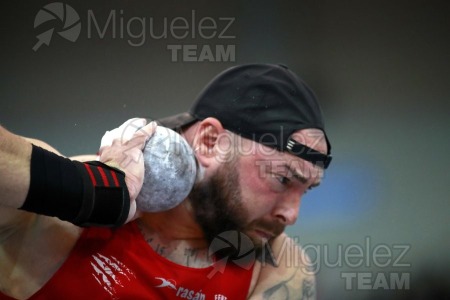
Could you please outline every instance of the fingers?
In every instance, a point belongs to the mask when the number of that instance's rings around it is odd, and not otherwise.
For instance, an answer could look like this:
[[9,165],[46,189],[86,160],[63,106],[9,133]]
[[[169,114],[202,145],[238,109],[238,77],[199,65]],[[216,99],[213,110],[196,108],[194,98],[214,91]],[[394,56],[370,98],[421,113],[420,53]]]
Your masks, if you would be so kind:
[[136,209],[136,205],[135,200],[142,186],[145,173],[143,157],[143,150],[148,140],[152,137],[156,130],[157,126],[156,121],[146,125],[147,121],[144,119],[135,118],[127,121],[119,127],[110,131],[107,131],[102,139],[101,146],[99,153],[99,160],[113,167],[119,168],[120,170],[124,171],[126,175],[125,179],[130,197],[131,204],[128,220],[139,217],[139,213]]
[[126,180],[138,184],[130,184],[129,189],[131,194],[136,194],[140,189],[141,181],[143,181],[144,168],[143,157],[143,150],[147,142],[155,132],[157,125],[155,121],[145,125],[147,123],[145,119],[134,118],[127,121],[119,127],[110,131],[108,131],[102,139],[102,146],[99,151],[99,160],[109,165],[120,169],[125,172],[127,176]]
[[[117,150],[121,150],[123,155],[120,161],[120,166],[127,166],[131,162],[138,162],[143,154],[143,150],[147,142],[152,136],[156,130],[157,125],[156,122],[152,122],[144,127],[138,129],[128,140],[124,139],[114,139],[112,142],[111,148],[116,148]],[[100,149],[100,157],[103,157],[104,150],[108,147],[103,147],[105,148]]]
[[138,130],[146,125],[147,123],[146,119],[140,118],[132,118],[123,123],[121,126],[110,131],[106,131],[104,135],[101,140],[100,149],[106,146],[111,146],[114,140],[119,140],[123,142],[129,141]]
[[151,123],[138,129],[129,140],[128,143],[132,142],[136,144],[134,145],[139,148],[141,151],[145,146],[146,142],[152,137],[155,132],[157,127],[157,123],[153,120]]
[[146,137],[146,141],[147,140],[155,133],[157,126],[157,124],[154,120],[147,125],[140,128],[139,130],[134,133],[134,136],[138,136],[142,135]]
[[117,147],[119,145],[126,146],[127,149],[138,148],[136,149],[142,150],[148,140],[149,140],[156,130],[157,125],[154,121],[147,125],[145,124],[147,123],[146,119],[138,118],[134,118],[127,121],[117,128],[106,132],[101,141],[101,145],[99,151],[100,157],[105,148],[113,145]]

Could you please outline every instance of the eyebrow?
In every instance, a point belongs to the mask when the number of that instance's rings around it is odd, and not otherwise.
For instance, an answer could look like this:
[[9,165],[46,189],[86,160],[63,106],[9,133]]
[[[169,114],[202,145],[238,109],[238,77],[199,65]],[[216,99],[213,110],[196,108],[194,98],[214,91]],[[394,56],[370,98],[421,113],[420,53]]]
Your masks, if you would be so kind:
[[[306,184],[308,181],[308,179],[300,173],[298,172],[290,166],[286,164],[284,165],[283,165],[288,171],[292,173],[293,177],[299,181],[303,184]],[[313,183],[309,188],[311,189],[316,187],[320,185],[320,180],[319,182]]]

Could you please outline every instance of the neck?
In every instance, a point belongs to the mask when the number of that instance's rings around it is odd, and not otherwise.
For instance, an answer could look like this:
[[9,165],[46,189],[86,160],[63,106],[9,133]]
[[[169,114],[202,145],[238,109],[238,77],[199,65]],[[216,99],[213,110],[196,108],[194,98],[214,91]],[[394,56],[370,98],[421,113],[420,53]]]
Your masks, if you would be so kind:
[[196,240],[199,242],[204,242],[204,235],[201,228],[195,219],[192,208],[188,200],[187,199],[176,207],[170,210],[153,213],[144,213],[139,222],[144,226],[145,230],[149,233],[157,234],[161,238],[171,241],[178,240]]
[[137,222],[144,237],[147,242],[157,254],[175,263],[190,267],[199,268],[208,267],[213,263],[208,253],[208,246],[203,233],[200,227],[196,222],[188,201],[185,201],[175,208],[167,211],[155,213],[145,213]]

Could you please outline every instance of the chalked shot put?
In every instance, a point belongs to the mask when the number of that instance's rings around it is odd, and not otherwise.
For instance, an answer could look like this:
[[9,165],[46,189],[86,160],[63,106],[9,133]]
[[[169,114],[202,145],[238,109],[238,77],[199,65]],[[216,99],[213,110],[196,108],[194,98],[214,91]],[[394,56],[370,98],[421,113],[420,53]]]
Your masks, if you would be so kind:
[[64,158],[50,146],[40,141],[23,139],[1,128],[0,159],[0,299],[229,299],[315,299],[314,274],[309,271],[309,261],[302,249],[284,233],[285,228],[296,221],[302,196],[309,189],[318,186],[331,160],[331,147],[325,131],[322,113],[313,91],[285,65],[247,64],[227,69],[212,79],[200,93],[189,111],[149,123],[144,119],[130,119],[121,126],[104,134],[97,160],[82,162]]

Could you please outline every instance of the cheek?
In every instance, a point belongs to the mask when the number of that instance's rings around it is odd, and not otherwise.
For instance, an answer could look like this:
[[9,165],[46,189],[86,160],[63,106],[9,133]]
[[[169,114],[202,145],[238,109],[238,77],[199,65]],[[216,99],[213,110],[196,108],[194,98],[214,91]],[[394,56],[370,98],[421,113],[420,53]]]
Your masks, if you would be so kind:
[[268,213],[272,211],[276,203],[278,195],[273,192],[265,180],[256,176],[240,176],[240,184],[242,199],[243,202],[250,215],[259,217]]

